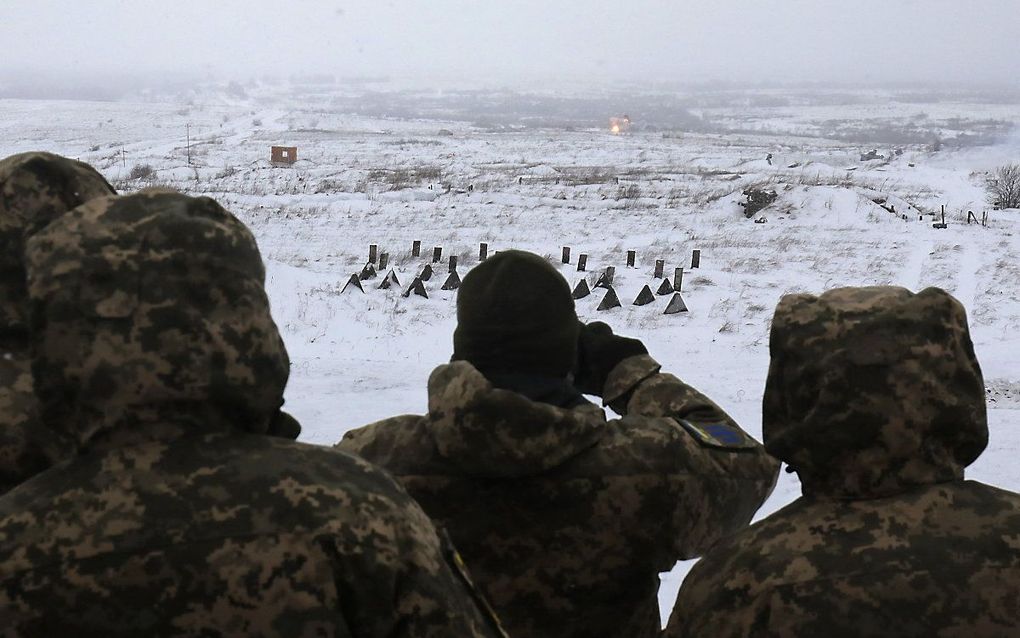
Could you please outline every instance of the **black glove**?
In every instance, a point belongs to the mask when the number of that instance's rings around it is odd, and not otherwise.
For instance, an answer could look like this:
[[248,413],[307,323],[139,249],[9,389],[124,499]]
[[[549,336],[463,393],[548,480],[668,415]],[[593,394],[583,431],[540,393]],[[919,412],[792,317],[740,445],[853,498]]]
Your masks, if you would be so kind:
[[584,394],[602,396],[608,375],[622,361],[630,357],[649,353],[640,340],[614,335],[610,326],[602,322],[593,322],[589,324],[582,324],[579,333],[577,351],[577,359],[573,374],[575,387]]
[[283,438],[291,440],[296,440],[301,432],[301,425],[295,418],[286,412],[279,410],[273,417],[270,423],[267,434],[271,436]]

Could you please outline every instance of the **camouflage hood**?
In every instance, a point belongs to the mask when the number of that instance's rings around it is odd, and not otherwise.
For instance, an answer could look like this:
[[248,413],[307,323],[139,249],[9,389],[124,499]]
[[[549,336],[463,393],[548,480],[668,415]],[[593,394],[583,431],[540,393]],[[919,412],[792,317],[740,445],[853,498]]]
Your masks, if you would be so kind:
[[280,405],[289,370],[287,354],[270,313],[264,286],[264,267],[253,236],[241,222],[211,199],[164,191],[142,192],[134,195],[97,199],[68,213],[32,238],[26,247],[34,352],[33,371],[45,422],[56,429],[68,430],[83,446],[105,430],[137,430],[140,424],[166,421],[205,429],[219,425],[264,433]]
[[766,450],[798,472],[805,494],[849,499],[878,497],[897,493],[911,487],[963,478],[963,471],[985,448],[988,436],[983,380],[968,331],[964,307],[941,289],[929,288],[916,294],[900,287],[838,288],[818,296],[800,294],[783,297],[776,310],[771,331],[771,362],[763,400],[763,431]]
[[0,161],[0,330],[24,335],[27,324],[28,297],[25,287],[25,270],[23,256],[24,240],[64,213],[92,199],[115,194],[114,190],[102,176],[87,164],[44,152],[31,152],[12,155]]
[[0,359],[0,493],[39,473],[67,454],[69,443],[40,424],[30,365],[28,321],[29,304],[24,259],[24,240],[64,213],[89,200],[113,194],[114,190],[100,174],[86,164],[48,153],[34,152],[14,155],[0,161]]
[[567,409],[533,401],[515,392],[496,388],[468,362],[458,361],[438,367],[430,377],[428,386],[429,402],[428,427],[441,455],[449,459],[469,475],[488,477],[516,477],[540,474],[557,466],[598,442],[605,431],[606,420],[604,411],[596,405],[589,404]]

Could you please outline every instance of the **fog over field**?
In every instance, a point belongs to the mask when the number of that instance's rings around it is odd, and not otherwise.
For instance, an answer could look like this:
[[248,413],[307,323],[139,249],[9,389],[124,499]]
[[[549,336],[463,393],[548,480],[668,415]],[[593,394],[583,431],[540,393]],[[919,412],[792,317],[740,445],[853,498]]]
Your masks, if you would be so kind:
[[243,0],[157,2],[153,0],[101,0],[92,3],[10,0],[4,3],[0,34],[5,47],[0,72],[92,77],[99,83],[142,77],[152,80],[179,74],[229,76],[244,80],[259,74],[295,75],[324,72],[344,77],[385,76],[444,84],[558,84],[566,81],[600,85],[632,80],[653,83],[720,81],[744,83],[825,82],[976,83],[1017,87],[1020,65],[1014,39],[1020,20],[1014,0],[984,0],[970,4],[953,0],[857,0],[788,0],[766,3],[750,0],[693,3],[641,0],[626,3],[522,0],[511,3],[492,3],[475,0],[295,1]]

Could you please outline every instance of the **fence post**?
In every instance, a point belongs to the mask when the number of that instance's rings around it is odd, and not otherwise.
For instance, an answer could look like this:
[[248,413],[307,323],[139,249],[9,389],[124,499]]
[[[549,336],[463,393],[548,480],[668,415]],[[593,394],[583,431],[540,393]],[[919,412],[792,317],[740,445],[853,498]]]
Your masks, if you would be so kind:
[[420,257],[421,242],[420,240],[414,240],[412,244],[412,257]]
[[636,258],[636,250],[627,250],[627,267],[634,267]]
[[682,284],[683,282],[684,268],[682,267],[675,268],[673,285],[675,292],[681,292]]
[[664,260],[660,259],[656,260],[655,259],[654,275],[653,275],[655,279],[659,279],[663,277],[664,265]]
[[578,272],[583,272],[586,270],[587,254],[581,253],[578,258],[577,269]]
[[432,263],[438,263],[442,258],[442,247],[437,246],[433,248],[433,252]]
[[698,248],[692,251],[692,255],[691,268],[693,269],[700,267],[700,260],[701,252]]
[[479,244],[479,261],[484,261],[487,257],[488,248],[488,244],[484,242]]
[[566,247],[562,247],[562,251],[561,262],[564,264],[570,264],[570,259],[571,247]]

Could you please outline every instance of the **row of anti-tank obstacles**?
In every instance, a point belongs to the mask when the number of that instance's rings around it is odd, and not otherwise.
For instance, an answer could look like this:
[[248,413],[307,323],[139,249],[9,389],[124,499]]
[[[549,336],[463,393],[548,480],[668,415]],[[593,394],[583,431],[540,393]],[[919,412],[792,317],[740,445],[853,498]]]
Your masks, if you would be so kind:
[[[684,267],[675,267],[672,280],[664,277],[665,260],[656,259],[653,278],[662,280],[654,293],[648,283],[642,288],[632,305],[643,306],[654,302],[657,296],[673,295],[662,314],[675,314],[689,311],[681,295]],[[616,272],[615,266],[607,266],[591,287],[583,276],[571,292],[575,300],[586,298],[597,288],[605,289],[605,295],[597,307],[597,311],[605,311],[622,306],[613,284]],[[370,244],[368,261],[360,273],[353,273],[342,289],[341,295],[354,289],[365,292],[363,282],[377,277],[389,264],[389,253],[379,253],[378,244]],[[432,265],[442,261],[442,247],[433,247],[432,264],[427,263],[402,294],[405,299],[413,295],[429,299],[424,282],[430,281],[436,274]],[[448,259],[448,275],[440,290],[448,291],[458,289],[462,281],[457,271],[458,257],[452,254]],[[401,285],[394,269],[390,268],[376,288],[386,290],[395,288],[399,289]],[[578,257],[576,267],[578,272],[586,272],[588,255],[582,252]],[[691,269],[700,268],[700,250],[692,250]],[[571,247],[563,247],[561,257],[562,264],[571,264]],[[636,250],[627,250],[627,267],[634,268],[636,263]],[[479,261],[484,261],[488,255],[488,244],[483,242],[479,244]],[[421,242],[415,239],[412,244],[411,257],[420,257]]]

